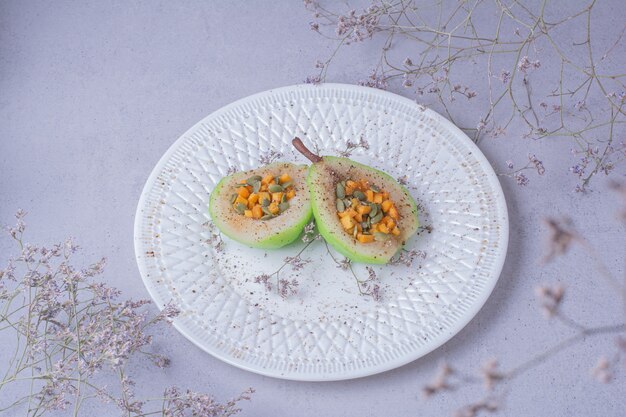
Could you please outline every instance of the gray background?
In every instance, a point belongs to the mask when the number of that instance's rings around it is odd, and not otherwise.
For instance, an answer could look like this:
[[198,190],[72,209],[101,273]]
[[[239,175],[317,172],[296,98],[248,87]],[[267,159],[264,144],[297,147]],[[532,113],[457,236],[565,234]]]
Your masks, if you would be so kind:
[[[73,234],[84,249],[80,256],[86,263],[105,255],[109,260],[105,280],[131,298],[147,298],[135,263],[133,249],[133,217],[142,186],[156,162],[178,136],[203,117],[238,98],[275,87],[298,83],[314,72],[314,61],[326,57],[335,45],[309,30],[310,15],[299,2],[39,2],[3,1],[0,8],[0,224],[10,223],[17,207],[29,211],[30,239],[40,242],[56,241]],[[483,141],[481,147],[498,172],[509,157],[523,163],[529,150],[542,158],[548,171],[544,177],[531,176],[531,184],[522,189],[503,176],[502,183],[509,207],[511,235],[507,261],[497,287],[483,309],[466,328],[440,349],[402,368],[364,379],[330,383],[299,383],[263,377],[229,366],[204,353],[171,328],[157,335],[155,347],[172,358],[172,367],[159,371],[143,363],[132,365],[141,392],[157,393],[170,384],[213,392],[219,399],[227,399],[251,385],[257,391],[251,403],[244,404],[244,415],[364,415],[444,415],[481,395],[480,385],[424,401],[419,392],[444,360],[468,372],[475,372],[483,361],[496,356],[506,368],[514,366],[573,332],[543,318],[535,300],[534,288],[541,283],[561,282],[569,288],[564,310],[587,325],[614,324],[622,314],[617,295],[606,288],[583,252],[576,250],[553,264],[540,265],[545,234],[542,217],[563,215],[571,217],[616,273],[623,272],[624,229],[614,220],[619,201],[607,188],[607,181],[599,177],[589,195],[573,194],[574,179],[567,169],[572,163],[569,142],[560,139],[535,142],[522,140],[523,131],[508,130],[506,137]],[[608,416],[624,415],[626,397],[624,369],[609,386],[594,381],[588,372],[600,356],[614,353],[612,337],[595,337],[569,349],[513,382],[503,415]],[[339,57],[329,76],[329,81],[352,83],[365,77],[376,57],[375,43],[356,46]],[[615,0],[602,9],[608,24],[624,25],[623,2]],[[0,246],[4,259],[9,245],[4,239]],[[468,70],[468,82],[481,73]],[[624,179],[624,168],[615,175]]]

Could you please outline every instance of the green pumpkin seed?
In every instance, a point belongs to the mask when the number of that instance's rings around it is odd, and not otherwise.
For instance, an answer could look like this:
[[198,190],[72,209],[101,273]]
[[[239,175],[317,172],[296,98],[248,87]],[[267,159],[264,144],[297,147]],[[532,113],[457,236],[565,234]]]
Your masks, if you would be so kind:
[[374,192],[379,193],[381,191],[379,187],[375,185],[371,184],[373,185],[370,185],[370,187]]
[[262,211],[267,215],[272,215],[272,214],[268,207],[267,206],[263,206],[265,207],[262,207]]
[[254,182],[259,182],[263,179],[261,178],[263,177],[256,175],[247,179],[246,182],[249,185],[253,186]]
[[242,203],[238,203],[236,206],[236,210],[240,213],[238,214],[244,214],[244,213],[247,208],[247,206],[246,205]]
[[284,191],[282,186],[277,184],[273,184],[269,185],[268,189],[271,193],[275,193]]
[[270,200],[265,198],[264,198],[261,203],[262,208],[263,207],[266,207],[270,205]]
[[380,232],[374,232],[374,237],[376,241],[386,241],[390,239],[390,236],[387,234]]
[[261,217],[261,220],[268,220],[273,218],[274,216],[271,214],[267,215],[265,215]]
[[376,215],[370,218],[371,224],[374,224],[379,223],[383,216],[383,214],[382,212],[378,212]]
[[261,183],[260,181],[255,181],[252,186],[253,187],[253,191],[254,193],[258,193],[260,191]]
[[285,190],[293,185],[293,181],[288,181],[282,184],[283,189],[285,189]]
[[234,204],[236,200],[238,195],[237,193],[233,193],[231,196],[231,204]]
[[348,198],[346,198],[342,201],[344,202],[344,206],[347,208],[351,206],[352,205],[352,201]]
[[280,184],[280,176],[275,176],[274,180],[276,184]]
[[370,228],[369,227],[368,222],[366,221],[364,221],[360,223],[364,233],[366,231]]
[[236,188],[249,186],[248,185],[247,183],[239,184],[239,183],[235,185]]
[[281,198],[281,203],[283,203],[287,202],[287,195],[285,194],[283,194]]
[[336,208],[338,212],[341,212],[345,211],[345,206],[344,201],[338,198],[336,201]]
[[364,201],[366,199],[366,195],[361,191],[360,190],[356,190],[353,192],[353,196],[360,200],[360,201]]
[[336,195],[337,197],[342,199],[345,198],[345,187],[340,183],[338,183],[336,187]]
[[281,213],[287,210],[290,206],[288,202],[283,202],[278,205],[280,212]]
[[371,210],[369,214],[370,219],[378,214],[378,208],[376,204],[371,204]]

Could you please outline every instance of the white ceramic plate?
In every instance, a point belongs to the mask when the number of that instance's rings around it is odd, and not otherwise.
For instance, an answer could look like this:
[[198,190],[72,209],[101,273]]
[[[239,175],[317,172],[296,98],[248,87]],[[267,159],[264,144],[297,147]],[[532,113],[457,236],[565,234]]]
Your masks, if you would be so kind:
[[[498,279],[505,257],[508,240],[508,219],[505,201],[497,178],[485,157],[464,133],[441,116],[405,98],[383,91],[350,85],[328,84],[319,86],[301,85],[276,89],[244,98],[211,114],[180,137],[156,165],[140,197],[135,222],[135,248],[138,265],[146,287],[159,306],[172,302],[184,312],[175,321],[176,328],[199,347],[228,363],[263,375],[296,380],[338,380],[365,376],[391,369],[419,358],[446,342],[466,325],[486,301]],[[411,265],[374,266],[383,297],[380,301],[361,295],[352,272],[340,268],[331,259],[323,241],[315,241],[301,256],[310,262],[297,272],[289,265],[281,271],[281,278],[299,281],[299,292],[285,299],[254,282],[256,276],[278,270],[286,257],[295,255],[305,244],[301,242],[273,251],[247,248],[225,237],[218,251],[207,208],[210,193],[216,183],[231,171],[252,169],[273,159],[306,163],[303,157],[292,149],[291,140],[296,135],[323,154],[338,155],[355,144],[350,157],[403,180],[421,208],[420,220],[433,230],[423,231],[409,242],[407,249],[419,253]],[[359,279],[369,276],[364,265],[355,265],[354,270]],[[339,261],[343,257],[331,251]]]

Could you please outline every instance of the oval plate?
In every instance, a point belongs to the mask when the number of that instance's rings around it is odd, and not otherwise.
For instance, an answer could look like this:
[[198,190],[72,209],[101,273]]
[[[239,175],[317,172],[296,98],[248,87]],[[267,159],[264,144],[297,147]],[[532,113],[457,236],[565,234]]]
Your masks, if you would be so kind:
[[[242,99],[211,114],[180,137],[159,161],[143,189],[135,219],[134,242],[139,271],[149,292],[160,308],[171,302],[183,311],[173,324],[187,338],[212,355],[235,366],[269,376],[295,380],[324,381],[354,378],[386,371],[414,360],[442,345],[465,326],[484,304],[496,284],[504,262],[508,243],[508,218],[505,200],[498,179],[485,157],[465,134],[442,116],[405,98],[381,90],[342,84],[300,85],[271,90]],[[220,235],[211,225],[207,207],[211,190],[222,177],[234,171],[251,169],[274,160],[307,163],[290,145],[295,135],[321,154],[344,155],[384,171],[404,182],[420,207],[420,219],[425,228],[408,242],[402,261],[394,265],[344,268],[343,258],[318,239],[304,249],[297,262],[286,263],[306,246],[300,241],[274,252],[247,248]],[[277,294],[277,279],[298,283],[298,292],[285,298]],[[378,284],[381,300],[360,293],[371,291]],[[270,274],[270,290],[256,280]],[[376,280],[359,285],[356,280],[365,281],[373,275]],[[284,265],[277,278],[273,273]]]

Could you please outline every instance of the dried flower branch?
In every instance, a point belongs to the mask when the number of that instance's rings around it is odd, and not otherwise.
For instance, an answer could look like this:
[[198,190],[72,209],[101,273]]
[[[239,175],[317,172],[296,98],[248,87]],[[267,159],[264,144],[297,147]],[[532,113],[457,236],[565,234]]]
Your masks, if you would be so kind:
[[[249,398],[250,389],[227,403],[219,403],[211,395],[188,392],[182,393],[175,388],[169,388],[158,399],[146,400],[137,399],[134,392],[135,381],[127,373],[126,366],[132,358],[146,358],[159,368],[169,366],[169,359],[146,349],[152,344],[151,329],[160,323],[169,322],[181,312],[173,305],[166,305],[160,313],[151,318],[147,309],[148,300],[119,300],[121,292],[93,279],[103,273],[105,260],[101,260],[85,268],[75,266],[72,257],[79,249],[72,239],[49,246],[35,246],[23,241],[25,213],[20,210],[16,215],[16,225],[6,229],[19,248],[18,255],[8,259],[6,268],[0,270],[0,332],[7,346],[14,349],[14,354],[8,363],[0,364],[3,374],[0,384],[0,411],[19,410],[30,416],[39,416],[63,409],[73,416],[79,416],[86,401],[94,397],[116,406],[124,415],[137,417],[152,414],[180,417],[194,415],[229,416],[239,412],[238,403]],[[16,399],[4,394],[5,389],[26,385],[29,394]],[[117,389],[108,388],[99,383],[103,379],[115,378]],[[154,410],[145,410],[154,403]]]
[[[527,130],[526,138],[535,139],[557,136],[570,138],[574,147],[573,153],[581,159],[570,169],[578,178],[577,191],[585,191],[593,177],[600,173],[608,175],[619,164],[626,160],[626,144],[618,132],[626,122],[626,75],[615,69],[623,67],[625,27],[602,26],[603,37],[615,39],[611,47],[600,53],[593,47],[592,34],[597,23],[592,17],[601,3],[591,0],[580,9],[565,13],[557,2],[544,1],[531,5],[516,1],[510,3],[480,0],[460,3],[453,0],[397,0],[389,2],[374,1],[371,6],[359,12],[353,9],[342,12],[325,7],[320,2],[307,0],[304,5],[314,15],[311,30],[337,43],[328,58],[316,63],[317,74],[308,78],[309,82],[319,83],[325,81],[334,58],[343,48],[377,38],[383,41],[374,68],[359,84],[377,88],[405,88],[417,99],[434,107],[460,126],[478,142],[487,135],[495,138],[506,135],[506,129],[519,121]],[[484,92],[481,103],[485,107],[479,119],[464,125],[457,120],[468,116],[463,101],[480,97],[477,91]],[[472,67],[488,76],[474,78],[475,87],[459,82]],[[555,78],[553,86],[545,91],[533,90],[532,85],[538,75],[545,80]],[[528,178],[522,171],[508,175],[521,185],[528,184]],[[576,27],[581,41],[572,43],[572,39],[561,34]],[[406,50],[414,51],[410,57],[397,56],[398,45],[406,45]],[[475,24],[479,17],[483,17],[480,27]]]
[[[577,244],[585,250],[595,264],[598,270],[612,290],[617,289],[624,307],[624,314],[617,323],[591,327],[574,320],[563,312],[560,307],[563,303],[566,291],[562,285],[541,285],[536,291],[541,307],[548,317],[555,318],[561,323],[571,329],[574,333],[548,349],[507,370],[501,369],[497,360],[493,359],[484,363],[478,373],[480,378],[461,378],[460,381],[472,384],[482,379],[485,387],[485,396],[479,400],[458,409],[455,415],[462,416],[475,416],[482,412],[496,412],[502,409],[505,398],[510,392],[508,384],[521,375],[540,365],[571,346],[585,341],[592,336],[607,335],[616,335],[616,350],[612,358],[600,357],[597,363],[590,371],[592,376],[600,382],[607,383],[613,379],[617,364],[626,353],[626,270],[622,284],[612,276],[609,268],[605,266],[595,250],[586,240],[575,231],[570,221],[560,221],[549,218],[546,222],[549,235],[547,260],[551,260],[566,253],[572,244]],[[452,375],[458,375],[459,371],[446,371],[437,375],[434,382],[424,386],[423,391],[426,397],[449,390],[453,387],[449,381]],[[626,188],[621,184],[613,183],[611,187],[622,195],[626,208]],[[626,225],[626,216],[619,219]]]
[[255,277],[253,282],[263,285],[266,291],[270,292],[274,290],[274,285],[271,278],[275,277],[276,292],[283,298],[287,298],[288,296],[297,294],[299,283],[296,278],[289,279],[280,278],[280,273],[285,267],[290,266],[293,271],[299,271],[312,261],[308,258],[301,258],[304,251],[314,242],[322,238],[315,230],[315,222],[310,222],[304,229],[302,240],[305,244],[295,256],[291,257],[286,257],[283,261],[282,265],[275,271],[270,274],[262,274]]

